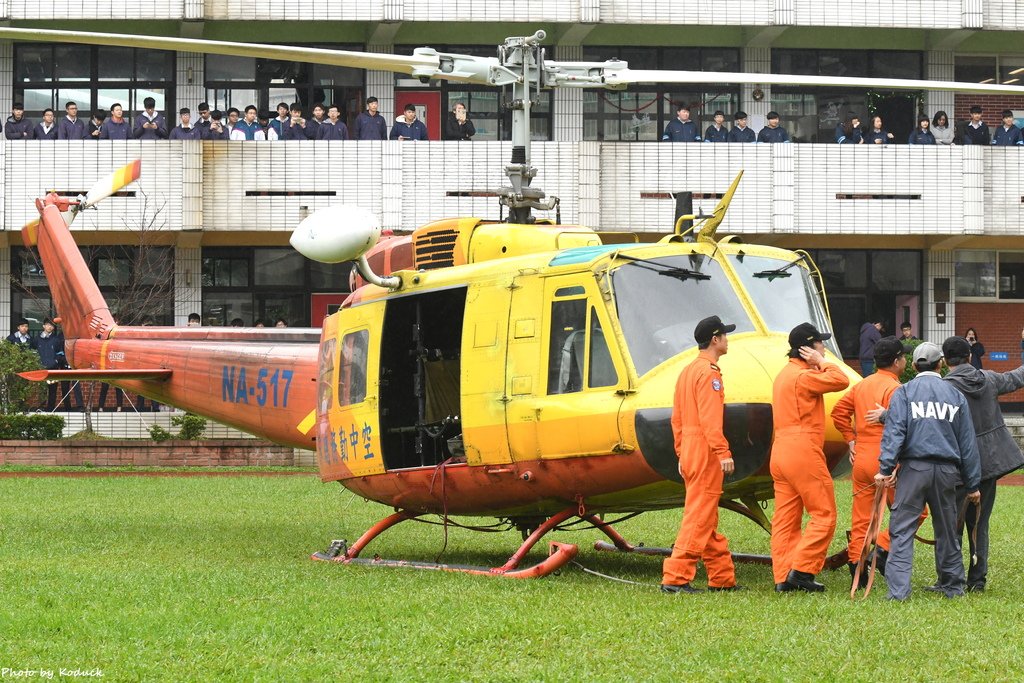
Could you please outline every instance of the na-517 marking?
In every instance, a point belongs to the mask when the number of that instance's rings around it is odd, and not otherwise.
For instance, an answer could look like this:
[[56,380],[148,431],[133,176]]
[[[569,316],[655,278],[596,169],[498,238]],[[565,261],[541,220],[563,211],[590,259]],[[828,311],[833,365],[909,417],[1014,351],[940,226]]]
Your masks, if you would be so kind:
[[[272,373],[269,368],[248,369],[244,366],[224,365],[222,369],[222,401],[233,403],[246,403],[254,402],[262,408],[270,403],[274,407],[287,407],[289,390],[293,374],[293,370],[274,369]],[[255,381],[251,380],[255,373]]]

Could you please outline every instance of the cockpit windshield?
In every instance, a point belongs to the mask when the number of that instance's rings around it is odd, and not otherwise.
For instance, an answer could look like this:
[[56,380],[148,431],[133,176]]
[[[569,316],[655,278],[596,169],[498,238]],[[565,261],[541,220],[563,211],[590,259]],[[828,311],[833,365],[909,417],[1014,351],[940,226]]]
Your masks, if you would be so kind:
[[[730,263],[734,268],[769,330],[786,334],[795,326],[804,322],[810,322],[821,331],[831,331],[821,300],[807,270],[796,255],[788,260],[740,254],[729,256]],[[834,337],[825,343],[826,347],[836,355],[842,357]]]
[[666,360],[696,345],[693,334],[696,324],[705,317],[717,314],[724,322],[736,325],[736,333],[754,330],[753,325],[719,263],[700,253],[687,256],[674,256],[651,259],[635,259],[613,271],[612,278],[618,318],[637,374],[642,375]]

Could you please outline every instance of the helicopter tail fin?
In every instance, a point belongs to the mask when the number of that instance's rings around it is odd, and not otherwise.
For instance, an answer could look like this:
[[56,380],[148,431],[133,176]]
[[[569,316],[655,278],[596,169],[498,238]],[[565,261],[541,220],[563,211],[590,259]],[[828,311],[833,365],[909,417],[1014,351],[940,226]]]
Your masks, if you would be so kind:
[[741,170],[731,184],[729,188],[723,196],[714,210],[711,217],[700,226],[698,239],[702,241],[715,241],[715,236],[718,228],[724,218],[730,204],[740,181],[743,175],[743,171]]
[[105,338],[115,323],[107,304],[58,207],[38,201],[37,205],[40,209],[40,219],[25,226],[22,231],[23,241],[27,247],[37,246],[56,311],[66,339],[89,338]]

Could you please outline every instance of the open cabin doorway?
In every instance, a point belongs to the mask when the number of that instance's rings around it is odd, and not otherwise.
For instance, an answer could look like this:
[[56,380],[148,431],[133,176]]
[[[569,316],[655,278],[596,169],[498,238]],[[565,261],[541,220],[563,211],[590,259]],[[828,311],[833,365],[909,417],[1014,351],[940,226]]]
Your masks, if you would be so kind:
[[467,288],[460,287],[389,299],[385,311],[381,349],[380,420],[385,468],[389,470],[434,466],[450,458],[465,458],[461,448],[460,380],[462,335]]

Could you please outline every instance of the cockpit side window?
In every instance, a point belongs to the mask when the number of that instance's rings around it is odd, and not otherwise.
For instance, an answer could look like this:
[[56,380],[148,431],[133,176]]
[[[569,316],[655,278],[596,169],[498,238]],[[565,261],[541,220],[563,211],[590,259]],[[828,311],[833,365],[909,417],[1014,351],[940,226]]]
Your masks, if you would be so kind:
[[325,413],[330,410],[332,403],[334,378],[335,362],[336,338],[330,338],[321,345],[318,367],[318,399],[317,404],[320,413]]
[[618,383],[618,378],[608,345],[595,307],[590,307],[590,324],[589,328],[590,334],[590,341],[588,387],[600,387],[613,386]]
[[557,299],[552,303],[551,314],[548,373],[548,394],[562,394],[578,392],[583,388],[584,369],[586,346],[586,320],[587,312],[586,299]]
[[339,406],[345,406],[360,403],[366,399],[367,361],[368,357],[369,331],[364,329],[346,334],[342,339],[338,378],[338,392]]

